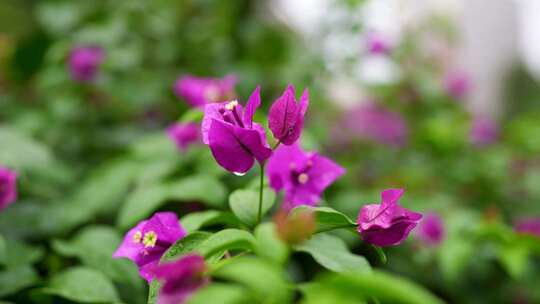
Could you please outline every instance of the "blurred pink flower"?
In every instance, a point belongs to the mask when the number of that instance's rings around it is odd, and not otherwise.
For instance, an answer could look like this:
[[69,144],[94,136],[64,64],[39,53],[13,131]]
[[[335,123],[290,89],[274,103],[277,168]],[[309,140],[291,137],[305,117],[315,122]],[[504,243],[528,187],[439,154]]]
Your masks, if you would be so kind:
[[184,151],[192,144],[199,142],[201,142],[200,129],[200,125],[196,123],[191,122],[187,123],[175,123],[169,126],[166,131],[169,137],[175,144],[179,150]]
[[406,122],[398,112],[393,112],[373,103],[369,103],[358,107],[349,111],[345,116],[343,122],[343,126],[347,134],[354,138],[365,139],[371,140],[382,144],[397,147],[405,145],[408,139],[408,128]]
[[229,75],[222,78],[207,78],[197,77],[189,75],[184,75],[175,82],[173,89],[177,97],[182,98],[190,105],[194,107],[204,107],[205,104],[210,103],[226,101],[234,97],[234,88],[237,80],[235,76]]
[[452,70],[445,75],[443,83],[444,88],[447,94],[452,97],[458,100],[461,100],[465,98],[469,92],[471,88],[471,80],[469,76],[466,72],[458,70]]
[[540,217],[536,218],[523,218],[518,220],[514,225],[515,229],[518,233],[534,235],[540,238]]
[[416,230],[416,234],[417,238],[427,245],[434,246],[439,245],[443,240],[445,236],[445,231],[443,222],[441,218],[436,214],[432,213],[426,215],[420,222]]
[[471,143],[477,146],[489,145],[497,141],[499,133],[499,129],[498,125],[496,121],[488,117],[476,115],[473,118],[472,124],[469,135]]
[[69,67],[71,74],[72,78],[76,81],[81,82],[90,82],[94,80],[98,74],[99,68],[105,57],[105,52],[101,47],[91,46],[89,47],[76,47],[71,50],[69,57]]
[[17,187],[16,182],[17,176],[16,172],[0,165],[0,211],[16,201],[17,197]]
[[391,49],[390,43],[389,42],[382,34],[373,32],[367,35],[365,39],[365,46],[368,53],[372,55],[384,55],[389,53]]

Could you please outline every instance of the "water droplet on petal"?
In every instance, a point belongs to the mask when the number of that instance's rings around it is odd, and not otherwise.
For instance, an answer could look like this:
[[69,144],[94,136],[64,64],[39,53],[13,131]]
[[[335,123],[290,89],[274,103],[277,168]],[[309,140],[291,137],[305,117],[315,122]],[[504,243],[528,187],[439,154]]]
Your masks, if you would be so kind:
[[243,176],[247,173],[245,172],[241,173],[243,172],[232,172],[237,176]]

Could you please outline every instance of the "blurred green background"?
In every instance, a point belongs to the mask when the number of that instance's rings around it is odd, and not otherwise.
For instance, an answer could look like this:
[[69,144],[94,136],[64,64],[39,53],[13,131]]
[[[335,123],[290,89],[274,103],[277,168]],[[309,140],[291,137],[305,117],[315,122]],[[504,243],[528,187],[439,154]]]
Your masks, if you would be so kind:
[[[165,135],[165,128],[189,111],[188,104],[172,92],[175,79],[187,73],[202,77],[222,77],[230,73],[238,77],[237,94],[243,101],[257,84],[262,86],[263,109],[267,109],[289,83],[310,90],[310,103],[302,145],[327,155],[347,169],[347,173],[325,192],[324,203],[354,218],[363,204],[377,202],[381,189],[401,186],[407,190],[401,205],[416,211],[437,213],[442,217],[446,233],[443,242],[437,246],[427,246],[412,236],[405,245],[386,250],[389,263],[381,266],[355,235],[339,234],[356,253],[367,254],[370,262],[422,284],[449,303],[540,303],[540,240],[514,232],[514,223],[523,218],[540,216],[540,84],[518,63],[505,76],[502,111],[494,118],[499,132],[494,141],[484,145],[471,144],[470,133],[476,115],[467,110],[466,101],[455,99],[444,86],[445,74],[454,68],[440,49],[426,47],[425,40],[437,39],[447,52],[454,53],[460,34],[452,20],[437,15],[424,19],[420,25],[408,28],[385,55],[367,54],[364,47],[368,31],[360,13],[365,1],[331,1],[332,11],[310,36],[294,27],[280,9],[284,6],[272,1],[164,0],[144,1],[122,0],[73,1],[61,0],[35,1],[1,0],[0,5],[0,164],[19,171],[19,200],[0,214],[0,298],[17,303],[58,303],[41,290],[47,280],[65,268],[81,264],[97,269],[116,285],[122,299],[128,303],[145,303],[146,288],[130,263],[109,258],[126,229],[160,208],[185,212],[207,208],[226,208],[226,194],[256,177],[255,172],[241,178],[230,175],[217,166],[207,148],[197,144],[181,154]],[[387,145],[344,123],[367,99],[402,117],[407,129],[404,144]],[[94,82],[80,83],[70,77],[67,59],[74,46],[99,45],[105,52],[105,59]],[[373,83],[360,76],[356,68],[374,56],[384,56],[401,76],[385,83]],[[321,270],[302,255],[298,259],[312,268],[307,273],[295,273],[303,281]],[[164,195],[163,184],[177,189]],[[255,120],[266,121],[262,110]],[[343,95],[350,103],[343,106]]]

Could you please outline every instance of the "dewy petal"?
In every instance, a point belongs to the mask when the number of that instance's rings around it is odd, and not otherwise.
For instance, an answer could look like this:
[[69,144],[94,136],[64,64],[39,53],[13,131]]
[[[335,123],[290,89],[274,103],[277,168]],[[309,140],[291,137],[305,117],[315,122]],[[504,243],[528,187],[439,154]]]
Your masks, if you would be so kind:
[[[208,132],[208,142],[213,155],[217,162],[225,169],[232,172],[245,173],[253,166],[254,161],[254,157],[248,147],[243,144],[236,135],[234,129],[239,128],[217,119],[213,119]],[[255,130],[247,130],[254,132],[256,137],[260,140],[260,134]]]
[[259,87],[258,85],[249,98],[243,115],[243,121],[246,127],[248,128],[252,128],[253,118],[254,115],[257,109],[260,105],[261,104],[260,91],[260,85]]
[[227,102],[222,102],[224,103],[212,103],[205,105],[204,110],[204,116],[201,125],[201,131],[202,135],[203,143],[208,144],[209,144],[208,135],[212,122],[214,119],[221,120],[221,114],[219,113],[219,109],[223,107],[226,103]]

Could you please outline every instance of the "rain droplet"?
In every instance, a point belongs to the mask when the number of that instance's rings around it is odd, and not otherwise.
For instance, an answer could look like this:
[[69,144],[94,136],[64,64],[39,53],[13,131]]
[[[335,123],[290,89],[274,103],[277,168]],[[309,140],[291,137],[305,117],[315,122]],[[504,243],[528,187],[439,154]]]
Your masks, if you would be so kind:
[[246,172],[242,173],[243,172],[232,172],[237,176],[243,176],[247,173]]

